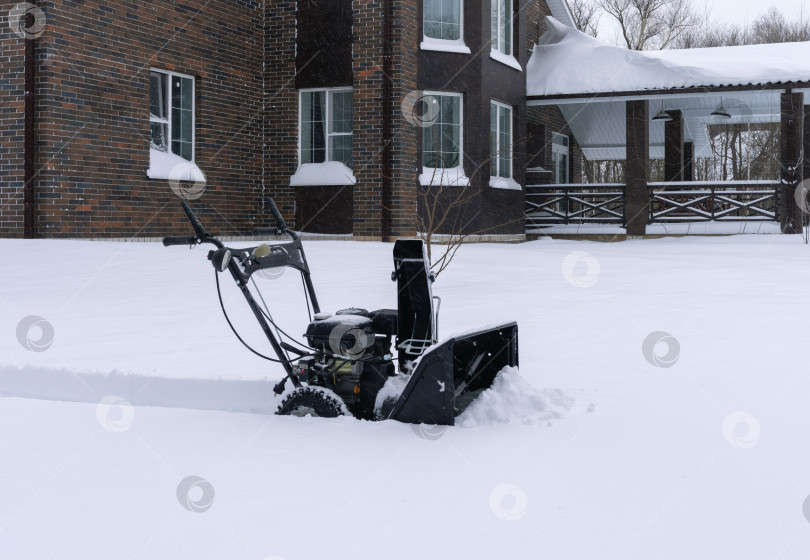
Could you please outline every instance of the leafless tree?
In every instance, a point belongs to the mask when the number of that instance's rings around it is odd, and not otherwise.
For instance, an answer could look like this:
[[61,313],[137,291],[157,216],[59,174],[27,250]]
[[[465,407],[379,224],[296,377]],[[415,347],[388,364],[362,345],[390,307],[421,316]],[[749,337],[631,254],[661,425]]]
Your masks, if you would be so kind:
[[598,9],[600,7],[592,0],[569,0],[568,5],[571,11],[572,16],[577,29],[591,36],[596,37],[598,33],[599,20],[601,15]]
[[745,27],[711,21],[708,17],[703,19],[700,24],[692,27],[680,35],[672,44],[672,48],[683,49],[709,47],[744,45],[750,43],[749,30]]
[[[430,185],[420,186],[417,192],[417,210],[415,220],[418,234],[425,244],[428,256],[431,263],[431,271],[437,277],[450,265],[459,249],[472,236],[485,235],[500,227],[508,225],[523,219],[522,214],[514,220],[506,220],[495,225],[475,227],[477,215],[470,215],[470,209],[476,207],[475,201],[480,195],[475,179],[479,174],[487,172],[495,159],[503,152],[512,152],[524,145],[527,139],[523,138],[512,143],[477,165],[467,181],[459,183],[449,180],[446,169],[435,168],[429,181]],[[440,250],[436,250],[437,245],[441,246]]]
[[772,43],[806,41],[810,40],[810,24],[803,14],[799,14],[798,19],[791,21],[787,20],[784,15],[774,7],[771,7],[768,12],[753,22],[751,26],[751,43],[757,44],[762,43]]
[[789,20],[775,8],[771,7],[768,12],[756,19],[748,26],[716,22],[712,20],[707,16],[703,18],[700,24],[691,28],[680,36],[673,44],[673,48],[691,48],[744,45],[753,44],[805,41],[810,40],[810,22],[801,12],[795,20]]
[[622,41],[627,48],[633,50],[653,50],[670,48],[679,37],[697,24],[698,19],[690,0],[597,0],[599,6],[618,22]]
[[622,183],[625,181],[624,174],[624,161],[600,160],[585,160],[583,157],[582,164],[582,175],[584,183]]

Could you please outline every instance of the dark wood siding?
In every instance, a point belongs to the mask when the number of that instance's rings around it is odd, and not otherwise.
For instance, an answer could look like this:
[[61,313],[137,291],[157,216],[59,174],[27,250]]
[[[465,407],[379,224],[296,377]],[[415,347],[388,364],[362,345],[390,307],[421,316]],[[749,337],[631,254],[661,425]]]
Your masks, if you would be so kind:
[[296,78],[295,86],[299,89],[308,88],[348,86],[352,85],[352,0],[306,0],[297,3]]
[[327,234],[353,234],[353,221],[352,217],[353,205],[353,186],[300,186],[295,188],[296,198],[296,227],[303,232]]

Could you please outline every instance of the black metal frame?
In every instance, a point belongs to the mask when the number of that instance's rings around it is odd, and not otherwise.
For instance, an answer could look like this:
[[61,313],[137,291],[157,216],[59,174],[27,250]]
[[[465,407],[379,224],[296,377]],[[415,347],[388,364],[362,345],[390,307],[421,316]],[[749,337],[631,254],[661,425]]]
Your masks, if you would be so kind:
[[[230,250],[231,256],[227,268],[244,297],[287,375],[281,385],[289,378],[297,388],[302,386],[294,372],[292,364],[272,330],[248,286],[251,275],[258,270],[288,266],[297,270],[301,273],[314,312],[319,314],[320,310],[303,247],[296,233],[288,228],[274,202],[269,198],[270,208],[275,218],[277,227],[273,229],[258,229],[253,232],[258,234],[269,233],[276,235],[289,235],[294,241],[270,246],[270,253],[263,257],[252,256],[255,248],[239,249],[227,248],[219,239],[207,233],[199,220],[188,204],[183,200],[182,206],[195,232],[195,236],[167,237],[163,238],[163,246],[182,245],[211,244],[220,249]],[[244,273],[240,269],[237,260],[244,268]]]

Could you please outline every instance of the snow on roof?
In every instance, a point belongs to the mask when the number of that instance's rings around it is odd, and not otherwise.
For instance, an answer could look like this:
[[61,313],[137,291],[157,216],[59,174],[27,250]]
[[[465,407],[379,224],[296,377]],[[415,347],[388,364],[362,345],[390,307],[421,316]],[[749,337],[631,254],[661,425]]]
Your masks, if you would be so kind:
[[553,17],[558,21],[569,27],[575,27],[572,14],[568,5],[567,0],[547,0],[547,4]]
[[553,17],[546,16],[547,30],[535,46],[527,67],[527,96],[544,96],[724,86],[757,85],[771,83],[798,82],[810,81],[810,42],[803,42],[657,51],[633,51],[610,45],[563,24]]

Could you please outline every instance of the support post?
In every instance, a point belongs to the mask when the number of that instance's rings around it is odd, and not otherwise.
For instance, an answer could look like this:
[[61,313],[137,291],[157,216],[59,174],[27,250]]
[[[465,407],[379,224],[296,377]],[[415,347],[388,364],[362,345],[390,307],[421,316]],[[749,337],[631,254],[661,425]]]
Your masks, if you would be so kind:
[[684,166],[683,181],[694,181],[694,144],[691,142],[684,142]]
[[[802,160],[802,181],[810,180],[810,118],[804,118],[803,127],[803,135],[802,144],[804,156]],[[806,227],[810,222],[810,214],[805,213],[803,217],[803,223]],[[805,116],[810,114],[810,105],[804,105],[803,109],[803,113]],[[806,205],[810,204],[810,193],[808,193],[807,198]],[[806,187],[803,192],[807,193]],[[807,205],[806,208],[810,209]]]
[[626,101],[626,125],[625,200],[625,228],[628,236],[643,236],[646,232],[646,225],[649,219],[650,205],[650,198],[648,190],[649,162],[649,103],[645,100]]
[[665,164],[664,175],[667,182],[684,180],[684,123],[681,111],[674,110],[666,112],[672,119],[665,123]]
[[780,220],[781,232],[791,234],[801,234],[804,219],[801,207],[796,203],[795,196],[796,188],[802,180],[803,168],[801,161],[803,144],[804,116],[803,93],[794,93],[789,90],[781,95],[781,128],[780,171],[781,181]]
[[[810,178],[810,119],[805,118],[803,124],[803,136],[802,143],[804,155],[802,168],[803,172],[802,177],[805,179]],[[808,115],[810,112],[810,105],[804,105],[803,109],[804,115]]]

